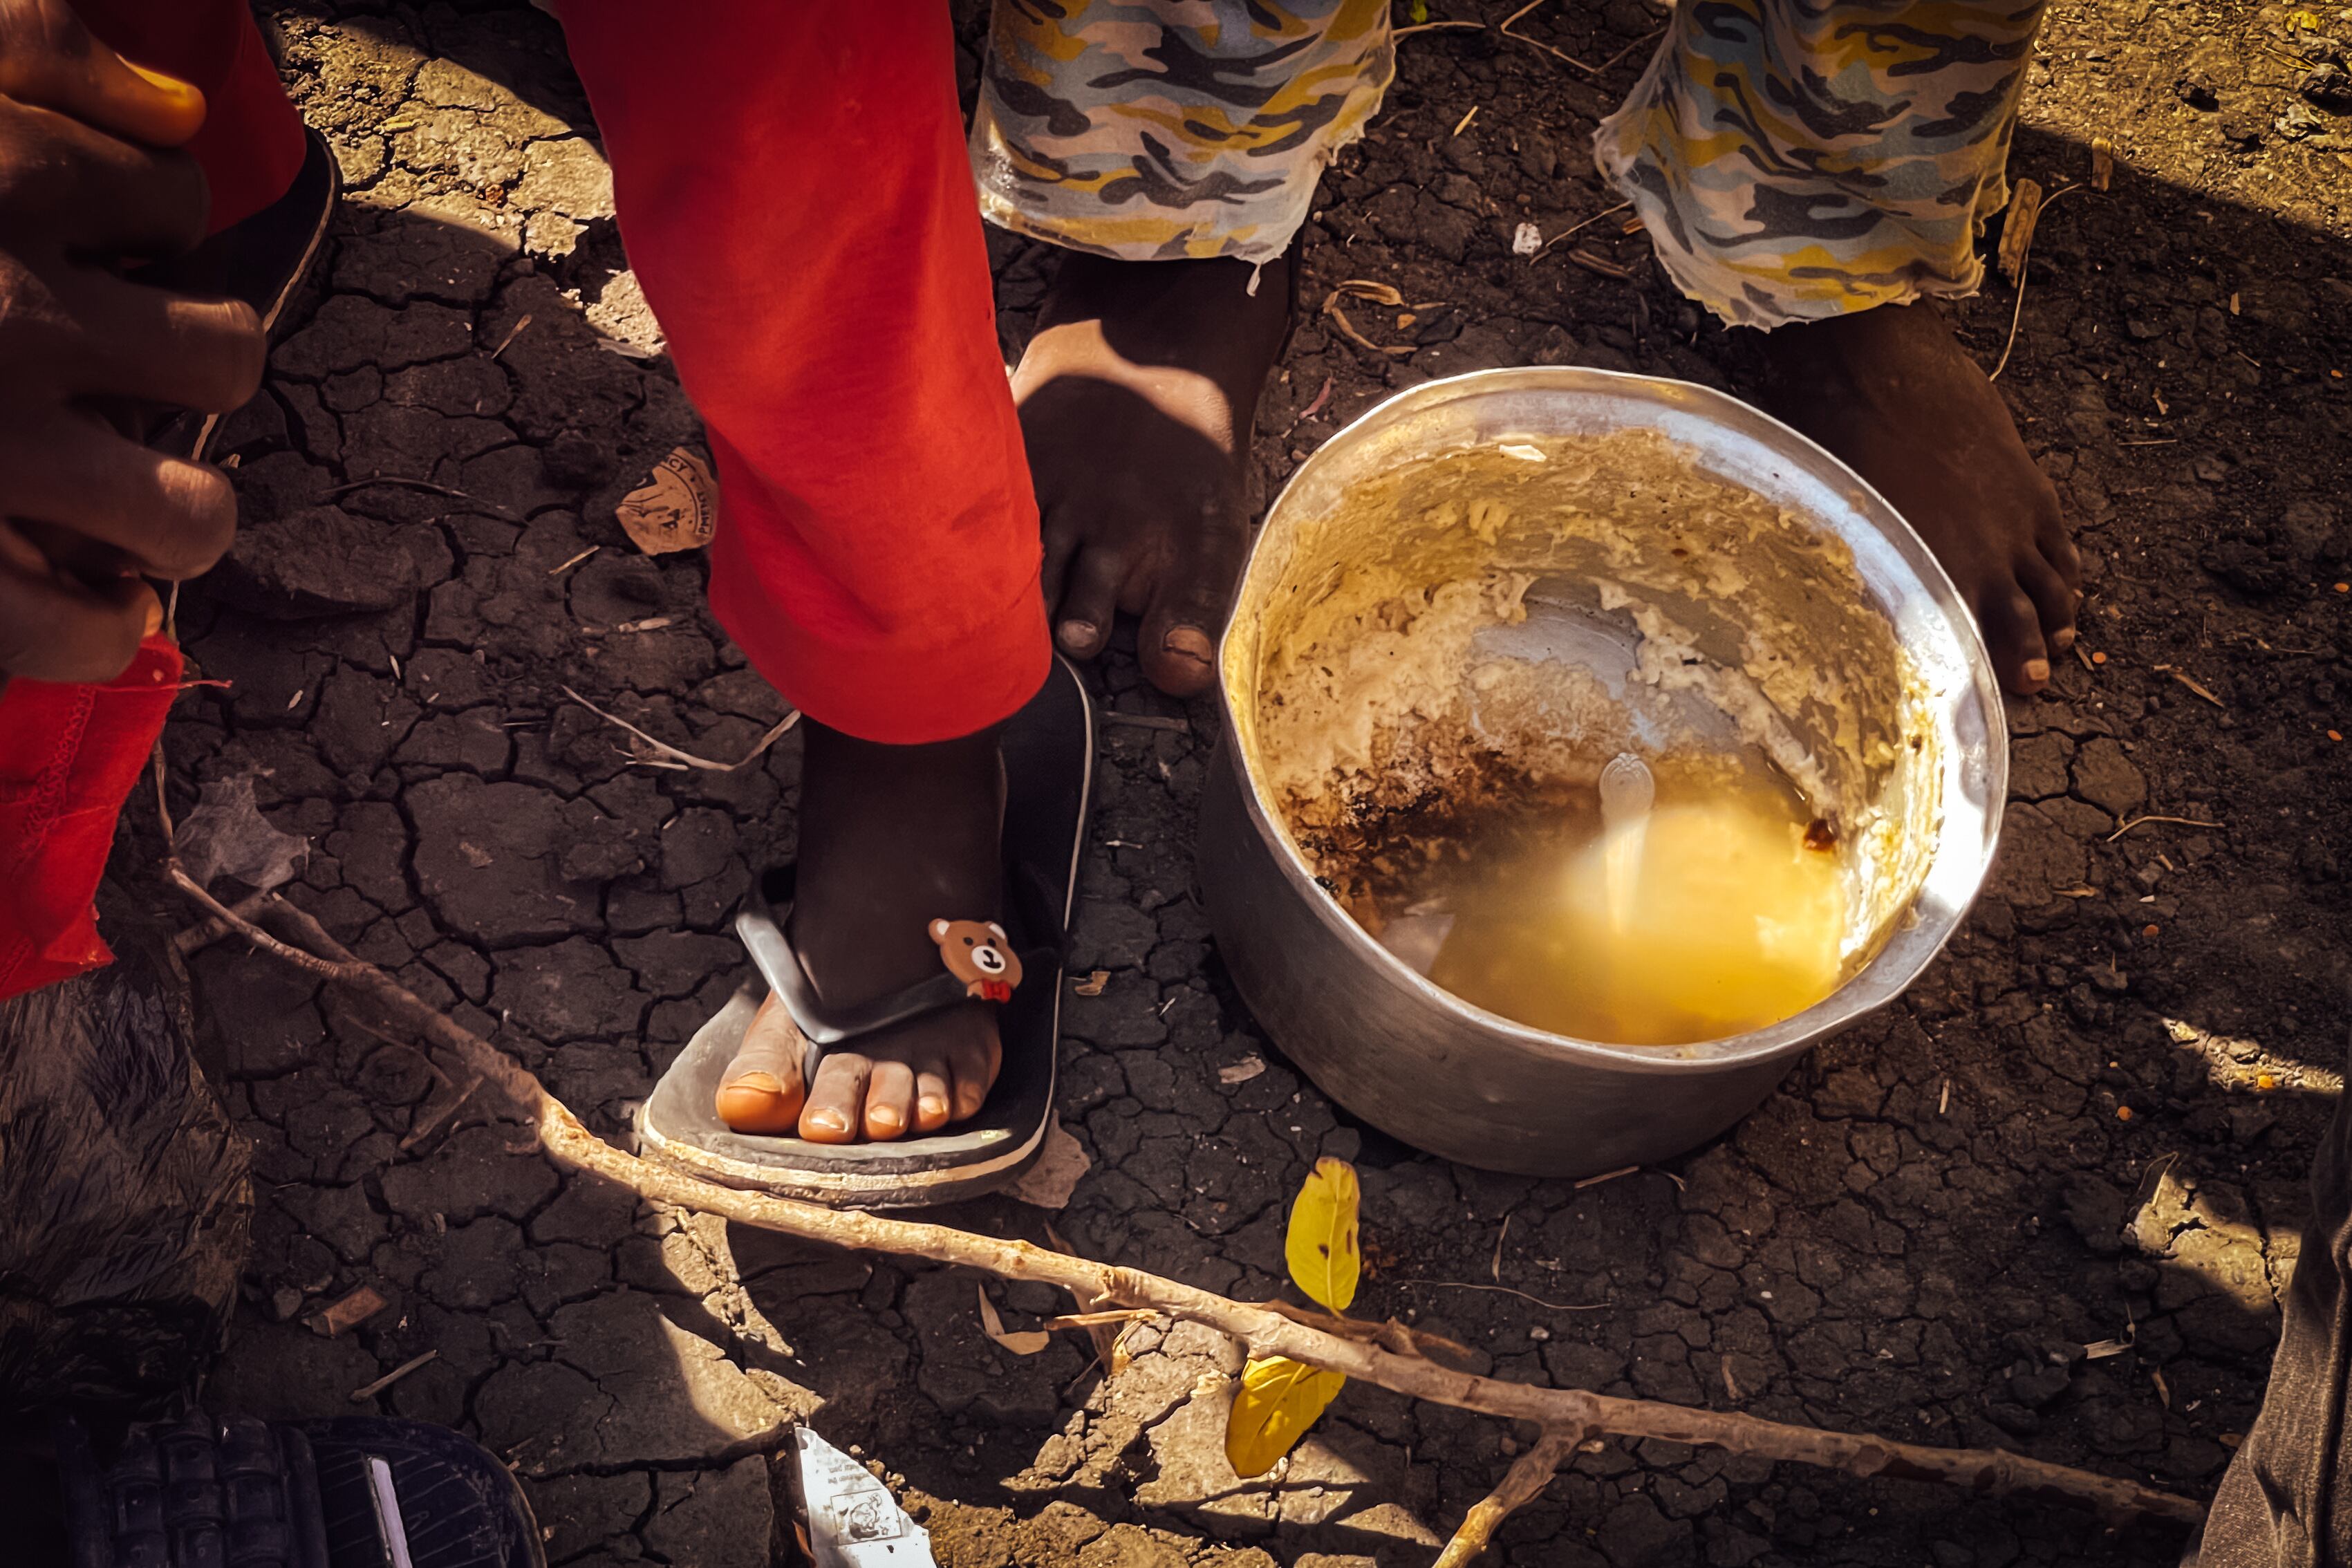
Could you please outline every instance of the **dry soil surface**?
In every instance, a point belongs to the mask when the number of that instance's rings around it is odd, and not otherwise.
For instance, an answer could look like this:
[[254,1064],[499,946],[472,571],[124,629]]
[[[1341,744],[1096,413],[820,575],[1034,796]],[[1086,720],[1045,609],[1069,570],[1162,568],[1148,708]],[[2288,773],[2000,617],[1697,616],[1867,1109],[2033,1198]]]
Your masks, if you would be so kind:
[[[1079,1250],[1249,1298],[1277,1290],[1286,1199],[1319,1153],[1360,1164],[1371,1273],[1361,1305],[1461,1339],[1489,1372],[1941,1443],[1998,1444],[2204,1494],[2254,1413],[2305,1201],[2301,1184],[2342,1065],[2352,542],[2345,505],[2352,407],[2351,120],[2340,62],[2352,10],[2059,0],[2036,64],[2012,170],[2053,189],[2088,177],[2095,135],[2116,146],[2113,188],[2073,190],[2043,216],[2023,302],[2000,279],[1957,316],[1988,365],[2020,323],[2001,385],[2068,505],[2089,565],[2086,635],[2044,697],[2011,705],[2013,802],[1992,889],[1908,1000],[1821,1050],[1736,1131],[1677,1162],[1585,1189],[1447,1166],[1356,1124],[1289,1068],[1232,995],[1192,892],[1189,844],[1215,717],[1152,695],[1122,654],[1102,666],[1104,785],[1069,970],[1109,981],[1066,1005],[1063,1115],[1094,1163],[1055,1225]],[[271,820],[315,845],[293,897],[353,948],[519,1055],[610,1136],[737,976],[727,922],[752,863],[792,845],[798,753],[790,741],[733,774],[646,767],[562,685],[706,757],[738,756],[782,710],[702,610],[703,562],[635,554],[613,520],[614,500],[697,428],[619,249],[608,174],[554,23],[532,8],[307,3],[273,7],[289,80],[351,181],[331,258],[277,350],[268,391],[226,428],[247,519],[235,565],[185,596],[181,625],[203,677],[168,735],[176,806],[206,780],[250,773]],[[785,1558],[771,1461],[797,1419],[886,1466],[951,1565],[1421,1564],[1529,1435],[1355,1386],[1275,1480],[1237,1482],[1217,1440],[1233,1351],[1195,1331],[1146,1332],[1134,1366],[1106,1384],[1076,1342],[1021,1360],[982,1336],[970,1277],[737,1233],[560,1173],[487,1104],[457,1106],[440,1064],[257,957],[222,943],[194,960],[212,1076],[257,1147],[257,1249],[215,1397],[270,1414],[348,1412],[352,1392],[428,1350],[439,1354],[370,1403],[468,1430],[516,1464],[549,1530],[551,1560],[747,1567]],[[1550,236],[1612,205],[1585,150],[1660,20],[1645,0],[1544,7],[1521,26],[1592,71],[1486,29],[1415,34],[1378,128],[1331,172],[1304,245],[1307,310],[1257,426],[1265,486],[1391,388],[1480,366],[1575,362],[1742,385],[1750,351],[1680,300],[1612,217],[1533,263],[1508,249],[1521,221]],[[2176,1533],[1658,1445],[1598,1444],[1503,1531],[1505,1561],[1544,1565],[2173,1563]],[[1340,279],[1375,279],[1441,309],[1353,316],[1391,355],[1363,351],[1310,313]],[[1041,251],[994,237],[1009,358],[1041,293]],[[304,1320],[360,1285],[391,1304],[336,1338]],[[998,1199],[949,1217],[1036,1238],[1049,1215]],[[1019,1287],[1000,1295],[1015,1327],[1064,1303]],[[1505,0],[1450,0],[1437,15],[1502,20]]]

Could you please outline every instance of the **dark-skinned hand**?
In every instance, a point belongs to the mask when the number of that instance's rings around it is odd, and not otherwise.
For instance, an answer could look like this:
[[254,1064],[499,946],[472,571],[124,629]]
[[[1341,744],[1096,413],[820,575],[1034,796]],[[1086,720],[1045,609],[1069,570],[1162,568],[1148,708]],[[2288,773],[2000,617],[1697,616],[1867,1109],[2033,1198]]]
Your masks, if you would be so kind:
[[205,102],[196,89],[134,68],[91,37],[63,0],[0,0],[0,687],[13,675],[48,680],[105,680],[121,672],[161,616],[149,577],[177,581],[203,574],[226,551],[235,531],[235,495],[219,469],[152,452],[120,431],[133,409],[163,405],[224,413],[246,402],[257,388],[266,349],[258,317],[243,302],[173,293],[134,282],[136,264],[187,250],[204,237],[208,203],[203,174],[180,147],[203,123]]

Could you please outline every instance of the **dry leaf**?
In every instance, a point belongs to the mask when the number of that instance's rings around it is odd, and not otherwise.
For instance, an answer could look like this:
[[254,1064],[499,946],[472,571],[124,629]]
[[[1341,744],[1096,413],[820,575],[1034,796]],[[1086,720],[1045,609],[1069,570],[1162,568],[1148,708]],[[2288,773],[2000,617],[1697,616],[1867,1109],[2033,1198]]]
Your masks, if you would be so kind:
[[314,1315],[310,1321],[314,1330],[324,1336],[332,1337],[373,1317],[388,1304],[383,1297],[371,1288],[363,1286],[353,1290]]
[[1082,1147],[1056,1119],[1047,1131],[1045,1145],[1030,1168],[1003,1191],[1013,1199],[1039,1207],[1057,1210],[1066,1207],[1076,1184],[1091,1167],[1091,1161]]
[[2016,182],[1999,247],[1998,262],[2000,271],[2013,285],[2019,282],[2043,200],[2043,188],[2031,178],[2021,178]]
[[1357,1173],[1349,1163],[1328,1155],[1318,1160],[1292,1206],[1286,1243],[1286,1258],[1293,1278],[1308,1297],[1333,1312],[1343,1311],[1354,1300],[1361,1271],[1358,1230],[1360,1189]]
[[1231,1409],[1226,1434],[1226,1457],[1237,1475],[1247,1479],[1264,1474],[1290,1451],[1336,1396],[1346,1381],[1342,1374],[1277,1357],[1248,1362]]
[[1092,972],[1088,978],[1075,984],[1073,989],[1074,994],[1086,997],[1099,997],[1104,992],[1111,972],[1098,969]]
[[278,832],[257,811],[251,775],[240,775],[204,784],[198,805],[179,824],[173,837],[173,852],[191,879],[206,887],[222,876],[229,876],[262,892],[289,881],[310,848],[308,838]]
[[1219,1068],[1217,1075],[1220,1084],[1231,1086],[1247,1082],[1262,1075],[1266,1069],[1266,1065],[1259,1056],[1252,1054],[1236,1063]]
[[1391,285],[1367,279],[1349,279],[1338,284],[1331,298],[1346,295],[1365,299],[1381,305],[1402,308],[1406,302],[1401,293]]
[[984,1286],[976,1284],[982,1330],[992,1342],[1016,1354],[1025,1356],[1035,1354],[1050,1345],[1052,1336],[1048,1331],[1037,1330],[1013,1332],[1005,1330],[998,1312],[986,1293]]
[[2104,137],[2095,137],[2092,142],[2092,172],[2089,183],[2095,191],[2105,192],[2110,189],[2114,169],[2114,145],[2111,140]]
[[644,485],[627,494],[616,508],[615,516],[635,543],[647,555],[702,547],[709,542],[715,526],[716,484],[710,468],[701,458],[686,447],[678,447],[657,464]]
[[[1125,1348],[1125,1335],[1133,1325],[1115,1331],[1108,1325],[1097,1325],[1086,1329],[1097,1358],[1107,1375],[1115,1377],[1129,1364],[1132,1355]],[[1082,1313],[1091,1313],[1104,1307],[1109,1299],[1089,1291],[1073,1289],[1072,1293]],[[1076,1250],[1049,1222],[1045,1227],[1049,1245],[1066,1256],[1077,1257]]]

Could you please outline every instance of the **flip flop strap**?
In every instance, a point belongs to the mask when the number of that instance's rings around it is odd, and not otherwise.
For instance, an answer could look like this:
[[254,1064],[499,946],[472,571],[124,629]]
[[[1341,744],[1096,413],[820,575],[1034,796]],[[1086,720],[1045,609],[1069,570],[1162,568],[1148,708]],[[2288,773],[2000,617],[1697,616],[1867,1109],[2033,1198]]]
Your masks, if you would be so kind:
[[[791,866],[777,868],[784,898],[781,910],[771,903],[756,882],[737,923],[738,933],[761,973],[811,1046],[820,1053],[901,1023],[958,1006],[971,998],[966,983],[949,973],[936,974],[900,990],[856,1005],[835,1006],[822,1003],[786,932],[793,883]],[[1048,974],[1058,969],[1058,954],[1050,948],[1037,948],[1019,953],[1025,973]]]

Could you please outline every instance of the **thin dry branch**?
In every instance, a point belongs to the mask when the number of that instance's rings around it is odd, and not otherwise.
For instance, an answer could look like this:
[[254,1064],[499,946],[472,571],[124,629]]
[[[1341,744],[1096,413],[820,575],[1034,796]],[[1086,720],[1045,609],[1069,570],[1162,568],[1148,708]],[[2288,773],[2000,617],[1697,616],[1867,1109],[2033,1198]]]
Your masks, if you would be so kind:
[[408,489],[457,501],[464,509],[522,526],[529,521],[503,506],[482,500],[460,489],[416,478],[386,475],[356,480],[331,489],[320,495],[320,502],[333,500],[363,489],[387,486]]
[[1501,1482],[1486,1498],[1472,1507],[1435,1563],[1433,1568],[1466,1568],[1486,1550],[1496,1531],[1512,1512],[1538,1498],[1587,1435],[1582,1429],[1556,1428],[1546,1431],[1537,1444],[1513,1464]]
[[732,763],[721,763],[702,758],[664,742],[592,702],[566,684],[559,688],[575,702],[604,721],[622,729],[682,766],[726,773],[740,770],[766,752],[775,742],[797,724],[801,715],[796,709],[765,732],[743,757]]
[[1542,42],[1522,33],[1513,31],[1514,25],[1544,4],[1547,0],[1530,0],[1501,23],[1497,29],[1502,35],[1532,47],[1590,76],[1597,78],[1646,43],[1659,36],[1664,29],[1656,29],[1639,37],[1597,66],[1588,65],[1553,46]]
[[1596,223],[1631,207],[1633,204],[1628,200],[1592,215],[1559,233],[1546,242],[1532,259],[1539,259],[1555,247]]
[[2222,823],[2176,816],[2158,815],[2144,815],[2126,821],[2106,838],[2106,842],[2114,842],[2143,824],[2151,823],[2173,824],[2204,829],[2220,830],[2226,828]]
[[1784,1424],[1741,1415],[1490,1379],[1323,1331],[1286,1315],[1138,1270],[1084,1259],[1026,1243],[868,1213],[847,1211],[719,1186],[628,1154],[596,1137],[521,1064],[413,995],[380,969],[343,950],[309,914],[282,900],[269,911],[309,945],[299,948],[227,910],[174,864],[165,872],[181,891],[269,955],[311,975],[348,987],[423,1037],[457,1056],[533,1124],[543,1150],[566,1166],[604,1178],[642,1197],[833,1246],[925,1258],[1065,1289],[1088,1306],[1141,1308],[1213,1329],[1242,1343],[1253,1358],[1284,1356],[1417,1398],[1557,1430],[1647,1438],[1817,1465],[1859,1476],[1885,1476],[1959,1485],[1984,1496],[2023,1495],[2087,1505],[2113,1517],[2138,1514],[2189,1525],[2204,1517],[2197,1502],[2132,1481],[1989,1449],[1948,1449]]
[[2080,182],[2058,188],[2038,201],[2030,215],[2025,232],[2017,247],[2015,278],[2016,292],[2011,321],[2001,355],[1988,377],[1989,381],[1997,380],[2005,369],[2015,346],[2021,321],[2021,308],[2025,292],[2032,237],[2042,216],[2057,199],[2080,187]]

